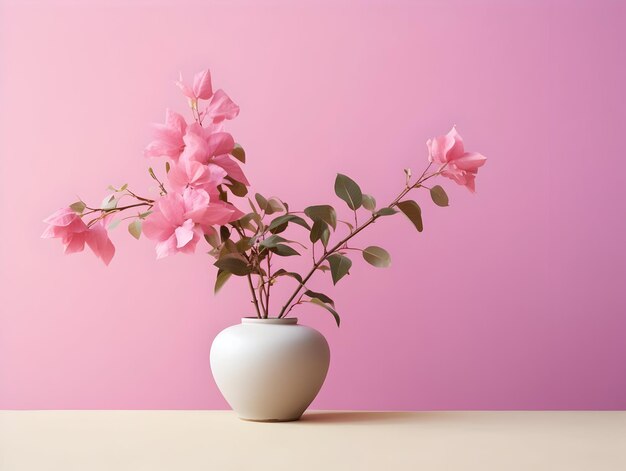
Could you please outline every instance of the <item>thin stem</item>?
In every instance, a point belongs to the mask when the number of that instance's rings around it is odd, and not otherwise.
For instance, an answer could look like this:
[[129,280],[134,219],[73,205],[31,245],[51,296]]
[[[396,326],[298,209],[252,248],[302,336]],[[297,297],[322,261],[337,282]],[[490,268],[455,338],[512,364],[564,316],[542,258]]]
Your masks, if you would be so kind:
[[269,314],[270,299],[271,279],[271,264],[270,260],[271,256],[271,253],[268,253],[267,260],[267,275],[268,279],[266,289],[266,318]]
[[257,318],[262,318],[259,306],[254,287],[252,281],[251,275],[249,273],[247,276],[250,290],[252,295],[253,301],[257,314]]
[[145,206],[152,206],[153,203],[144,202],[142,203],[138,203],[121,207],[114,208],[108,209],[95,208],[82,214],[81,217],[97,212],[102,212],[108,214],[118,212],[136,207]]
[[129,189],[126,189],[127,192],[133,197],[141,201],[152,203],[154,203],[154,200],[149,199],[142,197],[139,196],[133,192]]
[[291,305],[287,311],[282,317],[286,317],[296,305],[302,304],[302,298],[304,295],[305,294],[301,294],[299,298],[296,302]]
[[149,175],[159,184],[161,195],[166,195],[167,193],[163,183],[161,182],[152,169],[151,167],[149,170]]
[[[247,274],[248,285],[252,295],[252,301],[255,307],[256,312],[258,318],[262,318],[258,300],[256,294],[252,280],[251,274]],[[243,229],[236,223],[232,225],[241,237],[245,237],[245,233]],[[244,252],[244,256],[249,263],[251,262]]]
[[264,284],[261,279],[259,279],[258,292],[259,300],[262,310],[262,316],[263,318],[267,318],[267,309],[265,305],[263,300],[264,290],[263,288]]

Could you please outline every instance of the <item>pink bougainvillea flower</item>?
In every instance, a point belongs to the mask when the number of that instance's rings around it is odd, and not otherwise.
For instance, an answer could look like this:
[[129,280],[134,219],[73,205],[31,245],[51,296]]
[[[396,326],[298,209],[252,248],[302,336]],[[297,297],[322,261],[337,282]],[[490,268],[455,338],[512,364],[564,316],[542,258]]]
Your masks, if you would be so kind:
[[180,252],[185,253],[193,253],[197,244],[204,233],[213,233],[213,225],[222,225],[240,218],[243,214],[233,206],[219,201],[212,201],[211,196],[205,191],[200,189],[186,188],[183,193],[169,193],[157,201],[153,213],[143,222],[143,233],[150,239],[157,241],[156,250],[158,259]]
[[427,141],[427,145],[429,152],[429,161],[441,164],[441,174],[444,176],[453,180],[459,184],[467,187],[471,191],[475,191],[475,179],[478,172],[478,168],[485,164],[487,158],[478,153],[472,152],[465,152],[462,138],[454,126],[446,135],[434,138]]
[[148,144],[144,152],[145,157],[168,157],[176,161],[183,151],[185,144],[183,139],[187,129],[187,124],[184,118],[180,114],[167,110],[166,115],[165,124],[154,124],[154,140]]
[[209,104],[200,116],[204,119],[206,117],[211,123],[215,124],[220,123],[225,120],[230,120],[238,116],[240,110],[239,106],[234,103],[223,90],[219,89],[213,95]]
[[88,227],[77,213],[68,207],[57,211],[43,221],[49,226],[44,230],[41,238],[60,238],[64,246],[64,253],[68,254],[70,253],[81,252],[84,248]]
[[183,82],[183,78],[181,73],[178,81],[176,81],[176,85],[180,88],[183,94],[193,102],[197,102],[198,99],[209,100],[213,95],[210,72],[208,69],[195,74],[192,87],[190,87]]
[[64,253],[68,254],[83,251],[86,242],[95,254],[99,258],[108,266],[115,252],[115,248],[109,238],[104,225],[105,223],[104,219],[100,220],[91,227],[87,226],[79,215],[72,208],[67,207],[59,210],[43,221],[49,225],[45,230],[41,237],[44,238],[60,238],[64,246]]
[[228,154],[232,151],[235,145],[234,140],[230,134],[225,132],[219,132],[208,134],[205,129],[198,125],[191,124],[184,138],[185,148],[180,157],[181,160],[197,161],[204,164],[214,164],[223,168],[231,178],[249,187],[249,182],[241,168]]
[[209,128],[205,128],[196,123],[192,123],[188,128],[187,132],[184,138],[185,147],[184,156],[190,160],[196,160],[206,164],[213,157],[217,155],[228,154],[234,147],[235,143],[231,134],[221,131],[215,132]]
[[210,195],[216,194],[218,185],[222,184],[227,174],[226,170],[219,166],[214,164],[205,165],[195,160],[180,159],[178,163],[173,164],[170,171],[167,176],[172,189],[177,192],[181,192],[187,187],[206,190]]

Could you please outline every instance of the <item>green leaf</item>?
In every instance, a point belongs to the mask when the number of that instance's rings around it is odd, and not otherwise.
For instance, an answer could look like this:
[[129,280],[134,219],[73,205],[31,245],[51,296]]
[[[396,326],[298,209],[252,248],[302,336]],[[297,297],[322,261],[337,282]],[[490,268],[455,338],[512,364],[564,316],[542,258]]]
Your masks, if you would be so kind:
[[341,220],[338,221],[344,224],[348,227],[349,231],[352,232],[354,231],[354,225],[347,221]]
[[86,204],[82,201],[78,201],[70,205],[70,208],[75,212],[78,214],[82,214],[82,213],[86,207]]
[[330,271],[330,267],[326,265],[321,265],[317,267],[317,270],[324,272]]
[[217,274],[214,290],[215,295],[220,289],[221,289],[226,282],[231,277],[231,273],[224,271],[220,269]]
[[436,185],[430,189],[430,194],[432,199],[435,204],[441,207],[445,207],[449,205],[448,197],[444,189],[440,185]]
[[268,203],[266,211],[266,214],[270,215],[277,212],[286,212],[286,207],[283,202],[279,199],[275,197],[271,197],[267,202]]
[[244,257],[242,255],[235,253],[228,253],[221,256],[214,264],[214,265],[223,270],[234,275],[239,276],[244,276],[250,274],[252,271]]
[[339,314],[335,311],[335,309],[327,304],[316,298],[314,298],[308,301],[309,302],[319,306],[325,309],[330,312],[333,316],[338,327],[340,327],[340,318]]
[[273,234],[276,234],[284,232],[287,228],[288,223],[285,223],[280,225],[275,228],[270,230]]
[[310,234],[310,242],[314,243],[321,239],[322,244],[326,247],[328,243],[330,235],[330,231],[327,224],[323,220],[319,219],[314,221]]
[[246,155],[244,150],[242,146],[241,145],[236,143],[233,149],[230,154],[235,158],[241,162],[244,163],[246,162]]
[[334,301],[326,295],[322,293],[311,291],[313,290],[308,290],[303,293],[311,298],[313,298],[318,299],[323,302],[331,305],[334,306]]
[[107,228],[108,230],[112,230],[114,229],[120,224],[121,220],[122,219],[117,219],[119,220],[115,220],[110,223]]
[[256,238],[248,237],[242,237],[235,245],[238,252],[243,253],[250,249],[253,245]]
[[355,210],[361,206],[362,202],[362,193],[360,188],[357,183],[348,177],[342,174],[337,174],[334,187],[336,195],[344,201],[346,202],[350,209]]
[[313,221],[321,220],[330,225],[335,231],[337,223],[337,217],[335,209],[329,205],[318,205],[314,206],[310,206],[304,209],[304,213]]
[[270,247],[270,251],[280,256],[291,256],[300,255],[296,250],[289,246],[284,244],[278,244],[271,248]]
[[276,218],[271,222],[269,226],[269,230],[275,233],[283,231],[278,231],[274,232],[274,229],[278,228],[284,224],[288,224],[290,222],[297,224],[309,230],[311,229],[306,221],[302,218],[296,215],[292,214],[285,214],[287,215],[280,216]]
[[389,207],[384,207],[386,208],[382,208],[374,213],[375,217],[387,216],[392,215],[397,213],[398,212],[394,209]]
[[218,231],[213,231],[209,234],[204,234],[204,237],[207,242],[214,248],[215,248],[219,247],[220,243],[221,243],[220,238],[217,232]]
[[243,183],[236,181],[228,176],[224,178],[230,183],[225,184],[230,190],[232,194],[239,197],[243,197],[247,195],[248,189]]
[[228,240],[223,241],[221,245],[221,248],[219,253],[219,257],[223,256],[224,255],[233,253],[238,254],[238,251],[236,245],[231,239],[226,239]]
[[408,200],[397,203],[397,207],[405,214],[414,225],[419,232],[423,232],[423,224],[421,216],[421,209],[415,201],[411,200]]
[[289,242],[288,240],[278,235],[271,235],[264,240],[258,245],[261,247],[268,248],[272,248],[276,247],[279,243]]
[[294,272],[290,272],[283,269],[278,269],[273,275],[273,277],[286,276],[287,276],[291,277],[295,279],[301,284],[302,284],[303,280],[302,276],[299,274]]
[[266,198],[261,195],[260,193],[256,193],[255,195],[255,199],[257,203],[257,204],[262,211],[266,210],[268,206],[268,202]]
[[141,235],[142,229],[142,220],[138,219],[129,224],[128,229],[129,232],[134,238],[139,239]]
[[219,200],[224,202],[228,202],[228,193],[223,189],[222,185],[220,185],[216,188],[218,188],[219,196],[218,195]]
[[229,239],[231,234],[230,229],[229,231],[228,227],[223,225],[224,226],[220,226],[220,231],[219,229],[220,234],[220,238],[222,242],[223,243]]
[[339,280],[349,273],[349,271],[352,265],[352,261],[347,257],[343,255],[336,253],[338,254],[333,254],[328,257],[327,258],[330,266],[332,279],[335,286]]
[[255,214],[259,214],[258,210],[257,209],[254,204],[250,198],[247,198],[247,199],[252,210]]
[[148,217],[149,215],[153,213],[153,211],[147,211],[145,212],[139,213],[138,216],[139,218],[144,219]]
[[167,173],[169,173],[171,169],[171,165],[169,161],[165,163],[166,174]]
[[103,201],[101,207],[101,209],[106,210],[115,209],[117,205],[117,200],[114,195],[108,195]]
[[374,197],[370,195],[366,194],[362,194],[362,204],[364,208],[371,212],[374,212],[376,208],[376,201]]
[[252,212],[246,214],[240,218],[237,222],[244,228],[254,231],[256,229],[250,224],[252,220],[253,221],[258,225],[260,221],[260,216],[258,213]]
[[149,167],[148,170],[149,175],[155,180],[157,180],[157,178],[152,167]]
[[370,246],[362,251],[363,257],[367,262],[376,267],[383,268],[389,267],[391,263],[391,259],[390,255],[387,251],[380,247],[374,246]]

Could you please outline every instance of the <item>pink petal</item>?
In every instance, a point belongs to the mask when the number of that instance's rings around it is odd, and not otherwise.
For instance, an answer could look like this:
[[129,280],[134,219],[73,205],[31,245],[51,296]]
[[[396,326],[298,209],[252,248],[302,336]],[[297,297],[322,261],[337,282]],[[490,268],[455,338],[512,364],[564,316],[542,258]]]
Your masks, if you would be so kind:
[[65,254],[69,254],[83,251],[85,243],[85,233],[77,233],[71,235],[64,241],[65,245],[64,252]]
[[180,226],[175,229],[175,234],[177,243],[176,246],[178,248],[184,247],[189,242],[193,239],[194,233],[193,231],[194,223],[191,219],[188,219]]
[[97,257],[101,259],[107,266],[113,257],[115,252],[115,248],[108,236],[103,219],[90,228],[88,233],[86,235],[86,242]]
[[475,181],[476,175],[470,173],[466,175],[466,181],[465,185],[470,191],[474,193],[475,191]]
[[455,165],[459,168],[476,174],[478,168],[485,164],[487,158],[478,153],[467,152],[459,158],[454,161]]
[[[59,210],[54,213],[45,219],[43,222],[51,225],[58,226],[67,226],[73,223],[77,220],[81,220],[79,215],[75,211],[68,207]],[[85,229],[86,231],[86,224]]]
[[194,128],[189,127],[187,134],[183,137],[185,147],[180,157],[183,160],[194,160],[206,164],[208,161],[210,156],[208,144],[202,136],[193,131]]
[[464,153],[464,148],[463,141],[460,135],[457,131],[455,125],[448,133],[446,137],[453,142],[451,146],[447,151],[447,161],[452,161],[457,159],[461,157]]
[[175,255],[178,251],[176,244],[176,237],[173,233],[167,240],[157,243],[155,247],[157,255],[157,259],[163,258],[169,255]]
[[182,224],[183,222],[184,203],[181,195],[177,193],[171,193],[159,199],[157,205],[159,210],[167,221],[173,226],[176,227]]
[[142,231],[145,236],[151,240],[162,241],[167,240],[174,232],[175,225],[174,227],[159,211],[155,211],[144,220],[142,227]]
[[209,233],[213,230],[212,226],[217,225],[223,225],[239,219],[243,216],[243,213],[233,206],[229,204],[220,202],[215,202],[210,205],[203,214],[201,219],[195,221],[200,224],[205,233]]
[[195,97],[193,91],[187,85],[183,83],[183,78],[181,73],[179,76],[179,80],[175,82],[182,92],[184,96],[188,97],[190,99],[195,99]]
[[430,162],[442,163],[442,164],[447,162],[446,157],[447,150],[452,144],[446,136],[439,136],[434,138],[427,141],[427,145],[429,152],[429,158]]
[[41,238],[45,239],[50,238],[54,238],[61,237],[63,232],[59,231],[59,226],[53,226],[49,225],[51,226],[47,226],[41,236]]
[[189,167],[192,163],[198,165],[202,167],[202,164],[194,161],[180,160],[179,162],[172,165],[170,170],[167,176],[171,188],[176,192],[180,192],[191,183],[192,179],[189,174]]
[[203,223],[205,213],[211,202],[211,199],[207,191],[189,188],[184,191],[183,197],[186,209],[184,217],[191,219],[196,223]]
[[445,163],[457,159],[464,153],[463,146],[463,140],[454,127],[444,136],[439,136],[427,141],[427,145],[429,152],[429,160],[432,162]]
[[198,73],[194,76],[193,87],[193,92],[196,98],[207,100],[210,99],[213,94],[212,89],[210,70],[206,70]]
[[185,215],[185,219],[189,218],[188,214],[192,211],[205,208],[210,204],[210,197],[206,191],[199,189],[195,189],[187,188],[183,193],[182,197],[184,202]]
[[223,132],[218,132],[211,135],[207,137],[206,142],[207,142],[209,155],[212,156],[221,155],[230,153],[233,149],[235,144],[233,137],[229,133]]
[[155,129],[155,139],[147,145],[144,151],[144,156],[149,157],[171,157],[174,161],[178,159],[185,147],[185,144],[181,135],[177,131],[167,127],[164,125],[154,125]]
[[214,188],[223,183],[227,173],[225,169],[215,164],[209,163],[207,167],[208,169],[208,181],[207,183],[210,188]]
[[219,89],[214,94],[205,112],[208,118],[214,123],[218,123],[226,119],[230,120],[234,118],[238,115],[240,110],[239,106],[234,103],[223,90]]
[[189,254],[194,253],[198,242],[202,236],[202,232],[200,228],[196,227],[193,231],[193,238],[184,246],[179,248],[178,251],[182,253]]
[[172,111],[168,109],[166,111],[166,118],[165,123],[167,127],[176,131],[180,136],[181,140],[186,131],[187,124],[183,116],[178,113]]
[[232,159],[227,155],[220,155],[213,158],[212,161],[215,164],[223,168],[228,174],[232,178],[237,181],[242,183],[247,186],[251,185],[250,184],[242,170],[240,166]]

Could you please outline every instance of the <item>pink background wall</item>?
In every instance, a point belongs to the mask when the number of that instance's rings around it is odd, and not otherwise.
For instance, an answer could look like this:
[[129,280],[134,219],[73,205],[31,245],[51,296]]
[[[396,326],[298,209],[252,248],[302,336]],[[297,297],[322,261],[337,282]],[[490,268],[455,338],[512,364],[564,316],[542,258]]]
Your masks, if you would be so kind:
[[208,353],[212,337],[250,312],[245,283],[232,281],[217,298],[210,294],[215,272],[206,256],[178,256],[156,262],[152,242],[132,240],[121,226],[112,233],[119,253],[107,269],[91,253],[65,257],[58,242],[39,240],[44,216],[80,196],[99,203],[108,184],[130,183],[140,189],[150,185],[141,151],[149,138],[148,123],[162,120],[165,107],[185,110],[173,81],[181,70],[186,76],[204,67],[212,68],[215,87],[224,87],[243,110],[230,129],[248,151],[247,172],[257,191],[280,196],[295,206],[333,201],[334,172],[347,173],[381,201],[391,198],[402,184],[402,167],[422,168],[426,158],[425,140],[456,123],[468,146],[490,157],[479,177],[476,196],[445,180],[453,206],[439,209],[421,194],[426,230],[419,235],[403,217],[388,218],[359,240],[388,247],[394,258],[392,269],[377,270],[356,259],[354,271],[333,294],[344,321],[338,330],[329,316],[314,307],[300,310],[299,318],[326,334],[334,354],[329,378],[314,405],[318,408],[379,409],[626,408],[626,229],[624,132],[626,12],[623,2],[487,2],[211,2],[129,2],[19,2],[4,2],[1,11],[1,141],[0,408],[222,408],[226,406],[210,376]]

